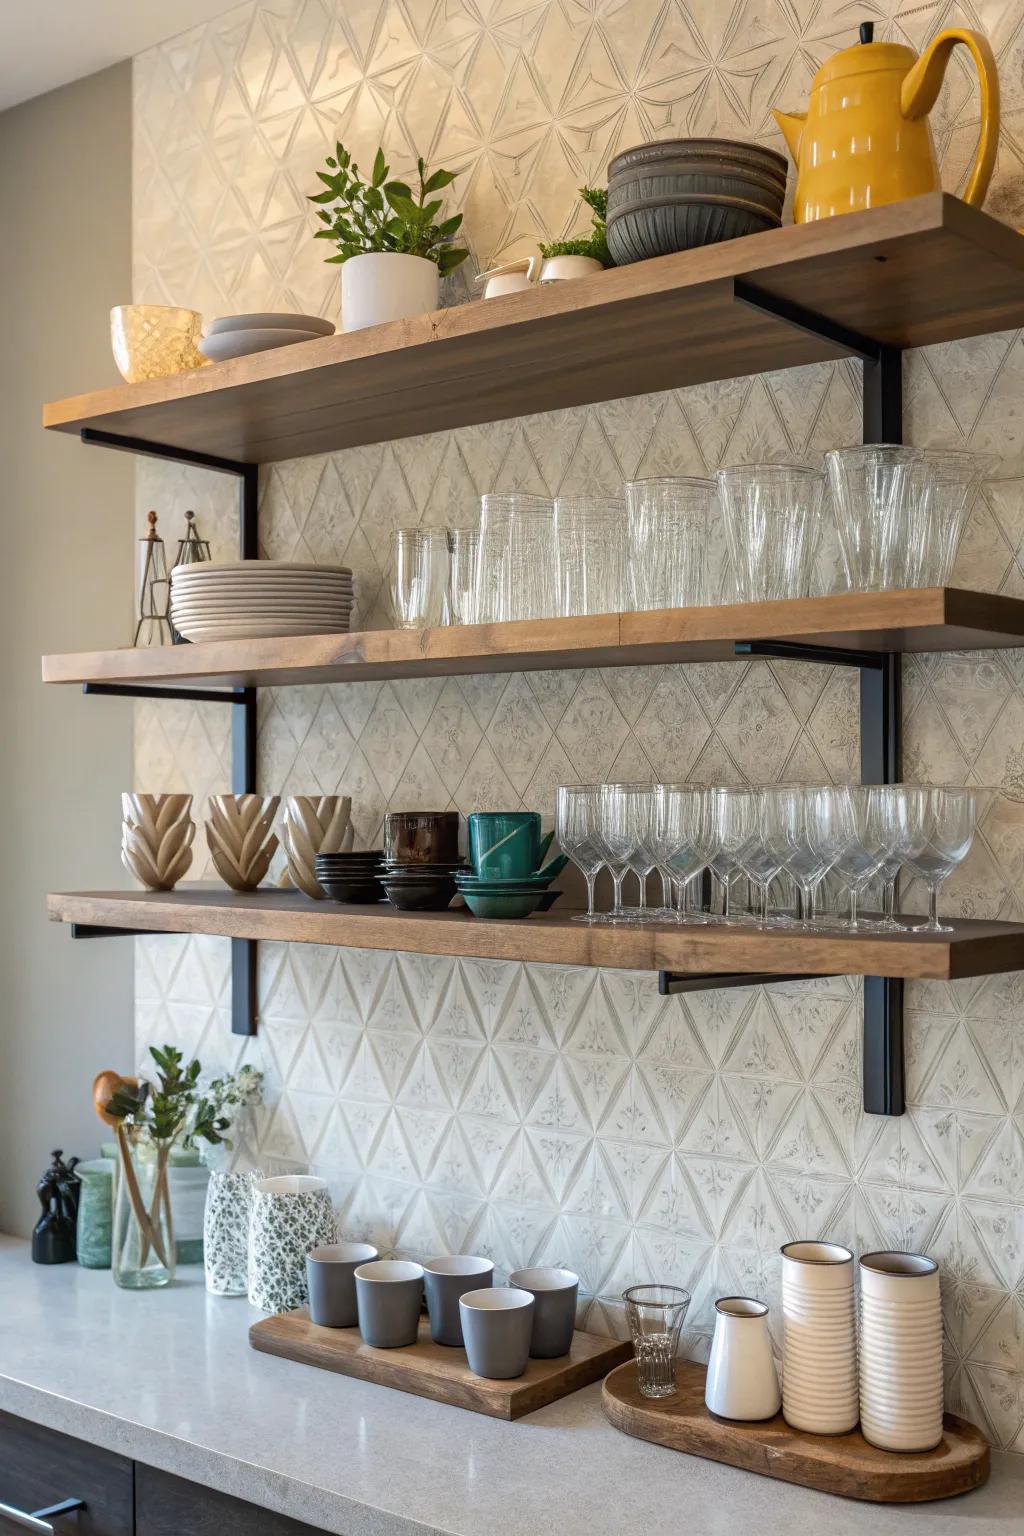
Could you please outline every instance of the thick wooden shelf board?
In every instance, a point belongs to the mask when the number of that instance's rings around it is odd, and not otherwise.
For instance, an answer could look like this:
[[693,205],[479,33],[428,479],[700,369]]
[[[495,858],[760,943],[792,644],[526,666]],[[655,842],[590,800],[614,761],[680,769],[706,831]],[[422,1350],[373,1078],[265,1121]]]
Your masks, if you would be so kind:
[[829,597],[475,626],[448,626],[425,631],[387,630],[278,639],[246,640],[44,656],[43,681],[54,683],[106,682],[147,684],[274,685],[528,670],[734,659],[736,641],[779,639],[858,650],[929,651],[983,649],[1024,645],[1024,600],[952,589],[934,588],[892,592],[835,594]]
[[387,906],[346,906],[327,901],[314,903],[300,893],[266,889],[244,895],[202,884],[182,886],[170,893],[127,891],[56,893],[47,898],[51,920],[150,932],[189,933],[466,957],[644,970],[665,970],[692,975],[741,972],[778,974],[875,975],[921,979],[952,979],[1024,969],[1024,925],[973,921],[956,922],[954,934],[933,937],[908,933],[900,936],[765,932],[714,925],[699,928],[657,923],[638,926],[585,925],[572,922],[570,912],[555,911],[521,920],[480,920],[464,910],[438,913],[405,913]]
[[[843,1435],[814,1435],[790,1428],[781,1414],[762,1422],[727,1421],[709,1412],[704,1403],[706,1367],[683,1360],[677,1365],[677,1394],[657,1401],[641,1397],[633,1362],[623,1364],[606,1377],[602,1389],[602,1408],[610,1423],[626,1434],[681,1452],[740,1467],[753,1473],[847,1497],[879,1503],[917,1503],[960,1495],[986,1482],[990,1467],[989,1448],[979,1428],[952,1414],[945,1415],[943,1438],[934,1450],[910,1454],[888,1453],[869,1444],[858,1429]],[[893,1529],[888,1521],[879,1530]]]
[[736,299],[734,279],[873,339],[902,348],[926,345],[1024,325],[1024,242],[1013,229],[947,195],[936,193],[863,212],[775,230],[513,295],[276,350],[143,384],[118,386],[52,403],[44,408],[44,426],[75,433],[86,427],[247,462],[267,462],[730,377],[742,376],[845,356],[847,350]]
[[331,1329],[312,1324],[306,1307],[269,1317],[250,1325],[249,1340],[254,1349],[305,1364],[505,1420],[515,1420],[596,1381],[630,1357],[633,1349],[628,1342],[576,1330],[569,1355],[554,1359],[531,1359],[522,1377],[506,1380],[480,1378],[470,1370],[464,1349],[432,1343],[428,1319],[422,1318],[416,1344],[392,1349],[375,1349],[364,1342],[357,1328]]

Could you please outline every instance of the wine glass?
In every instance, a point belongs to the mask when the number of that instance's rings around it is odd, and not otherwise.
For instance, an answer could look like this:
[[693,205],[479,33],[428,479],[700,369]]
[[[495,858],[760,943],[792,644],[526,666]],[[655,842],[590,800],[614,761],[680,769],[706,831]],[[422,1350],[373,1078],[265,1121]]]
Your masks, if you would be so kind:
[[600,786],[597,847],[612,876],[614,893],[613,906],[606,920],[617,923],[630,922],[634,919],[622,906],[622,884],[636,854],[640,819],[637,813],[638,797],[649,793],[650,785],[606,783]]
[[792,786],[779,786],[775,792],[779,802],[781,852],[783,865],[796,884],[799,895],[799,921],[804,925],[820,926],[831,923],[831,919],[817,917],[816,902],[818,889],[830,866],[826,856],[811,844],[807,828],[808,797],[817,789],[828,789],[832,786]]
[[921,787],[906,788],[906,824],[899,847],[904,864],[925,881],[929,895],[929,914],[927,922],[914,926],[911,932],[950,933],[954,928],[937,921],[937,890],[968,853],[973,840],[976,823],[976,795],[971,789],[953,787]]
[[587,886],[587,913],[574,915],[573,921],[593,923],[601,920],[595,912],[595,881],[603,862],[598,839],[598,827],[600,803],[600,786],[592,785],[558,787],[556,801],[556,836],[562,851],[583,875]]
[[784,802],[773,787],[747,791],[753,800],[754,810],[750,834],[737,845],[736,854],[740,867],[753,884],[758,894],[757,925],[762,928],[771,926],[774,920],[769,918],[768,906],[770,886],[783,868],[783,852],[789,844]]
[[655,797],[656,787],[648,786],[642,791],[638,790],[631,800],[635,829],[635,845],[627,865],[636,876],[639,884],[639,906],[630,916],[632,921],[641,922],[656,919],[660,914],[647,906],[646,891],[648,875],[658,866],[653,850]]
[[729,899],[729,885],[737,873],[749,874],[744,864],[744,856],[749,844],[758,840],[760,835],[757,790],[729,786],[713,790],[717,850],[710,864],[724,886],[724,903],[723,920],[730,922],[750,921],[745,915],[731,915]]
[[903,863],[903,849],[908,822],[907,790],[905,785],[880,785],[870,787],[868,813],[871,819],[880,823],[884,830],[883,837],[887,850],[877,876],[882,885],[882,917],[872,921],[871,927],[879,931],[904,932],[906,926],[895,919],[895,894],[896,880]]
[[871,786],[850,786],[837,790],[834,800],[837,817],[847,832],[835,859],[835,870],[848,886],[850,908],[847,929],[858,931],[873,928],[875,924],[858,916],[858,904],[861,893],[876,876],[893,848],[884,816],[872,814]]
[[658,868],[667,872],[678,893],[677,909],[674,915],[678,922],[704,924],[709,920],[704,913],[686,912],[685,894],[692,881],[709,863],[716,846],[712,791],[689,784],[661,784],[655,789],[654,842]]

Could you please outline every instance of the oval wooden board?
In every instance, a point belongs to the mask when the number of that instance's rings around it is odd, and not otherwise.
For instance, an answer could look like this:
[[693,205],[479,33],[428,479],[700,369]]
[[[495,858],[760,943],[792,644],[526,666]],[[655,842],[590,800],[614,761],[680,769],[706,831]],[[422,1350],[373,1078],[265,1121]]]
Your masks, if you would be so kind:
[[677,1396],[657,1402],[640,1396],[635,1364],[631,1360],[611,1372],[602,1383],[602,1406],[609,1421],[624,1433],[679,1451],[732,1465],[755,1473],[847,1497],[876,1502],[923,1502],[957,1495],[981,1485],[989,1474],[989,1447],[979,1429],[962,1419],[946,1414],[942,1442],[934,1451],[910,1454],[889,1453],[871,1446],[858,1431],[838,1436],[815,1436],[792,1429],[780,1415],[769,1421],[747,1424],[716,1418],[704,1405],[706,1367],[690,1362],[679,1362]]

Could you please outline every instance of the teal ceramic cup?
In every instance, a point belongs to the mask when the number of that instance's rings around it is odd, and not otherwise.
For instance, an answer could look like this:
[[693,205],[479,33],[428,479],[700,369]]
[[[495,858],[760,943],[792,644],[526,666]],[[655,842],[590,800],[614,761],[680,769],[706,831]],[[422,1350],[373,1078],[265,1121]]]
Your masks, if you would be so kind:
[[78,1163],[76,1170],[80,1183],[76,1241],[78,1262],[83,1268],[111,1268],[111,1242],[113,1179],[116,1165],[112,1159],[101,1158]]
[[521,878],[536,873],[541,857],[541,818],[539,812],[523,811],[471,813],[468,818],[470,860],[478,876],[503,880]]

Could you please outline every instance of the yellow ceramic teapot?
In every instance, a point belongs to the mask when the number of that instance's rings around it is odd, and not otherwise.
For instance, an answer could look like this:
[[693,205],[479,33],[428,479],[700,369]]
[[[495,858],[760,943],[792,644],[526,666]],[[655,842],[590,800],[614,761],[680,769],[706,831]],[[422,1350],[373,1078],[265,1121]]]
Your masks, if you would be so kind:
[[981,94],[981,132],[964,200],[979,207],[985,198],[995,159],[999,126],[999,88],[995,62],[989,42],[979,32],[954,27],[939,32],[919,58],[909,46],[873,42],[873,23],[860,26],[860,43],[831,56],[814,77],[807,113],[774,112],[798,171],[793,219],[798,223],[888,203],[939,189],[941,184],[927,117],[938,96],[952,48],[960,42],[970,50],[978,71]]

